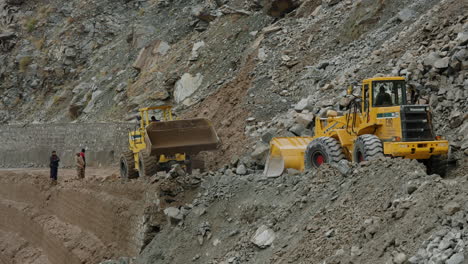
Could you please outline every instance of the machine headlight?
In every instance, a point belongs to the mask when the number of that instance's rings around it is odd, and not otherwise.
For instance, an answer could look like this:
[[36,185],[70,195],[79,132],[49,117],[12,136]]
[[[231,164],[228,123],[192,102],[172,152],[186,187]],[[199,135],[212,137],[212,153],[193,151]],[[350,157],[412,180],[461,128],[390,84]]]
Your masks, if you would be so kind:
[[439,143],[438,146],[442,147],[446,147],[449,145],[446,143]]
[[409,146],[405,144],[400,144],[399,147],[402,148],[408,148]]

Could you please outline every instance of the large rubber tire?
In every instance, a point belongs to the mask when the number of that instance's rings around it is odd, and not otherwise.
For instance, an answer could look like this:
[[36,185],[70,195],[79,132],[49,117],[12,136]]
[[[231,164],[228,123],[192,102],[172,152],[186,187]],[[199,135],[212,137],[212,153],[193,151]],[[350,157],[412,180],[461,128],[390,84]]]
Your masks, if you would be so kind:
[[135,169],[135,163],[133,153],[132,151],[128,151],[121,154],[120,160],[119,165],[120,163],[120,174],[122,179],[131,179],[136,178],[138,177],[138,173]]
[[435,155],[437,156],[433,156],[425,162],[427,170],[427,172],[429,175],[433,174],[437,174],[441,176],[441,177],[445,177],[447,173],[448,165],[448,159],[447,155]]
[[384,156],[383,151],[383,147],[382,142],[377,136],[370,134],[366,134],[359,136],[355,142],[353,153],[353,161],[359,163],[365,161],[373,160]]
[[148,178],[156,174],[158,170],[158,161],[156,157],[157,156],[151,156],[146,153],[144,150],[139,153],[139,176],[142,178]]
[[308,145],[305,152],[304,157],[305,169],[308,170],[320,167],[324,163],[337,163],[341,160],[345,158],[341,145],[336,139],[329,137],[320,137],[311,141]]

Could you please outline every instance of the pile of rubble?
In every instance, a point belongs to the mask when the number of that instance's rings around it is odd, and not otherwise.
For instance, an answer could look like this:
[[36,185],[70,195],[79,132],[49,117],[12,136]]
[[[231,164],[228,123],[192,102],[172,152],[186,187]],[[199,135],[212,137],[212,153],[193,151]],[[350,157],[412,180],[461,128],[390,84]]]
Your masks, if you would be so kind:
[[188,259],[193,263],[303,263],[307,262],[322,263],[422,263],[426,261],[455,264],[464,263],[467,242],[468,212],[464,199],[468,182],[466,177],[443,179],[436,175],[426,175],[424,166],[413,160],[383,158],[377,161],[363,163],[359,165],[349,164],[351,169],[346,175],[328,166],[323,166],[319,170],[306,173],[290,170],[278,177],[269,178],[252,169],[248,169],[249,173],[236,173],[242,165],[226,167],[218,171],[199,174],[201,184],[192,202],[164,210],[167,219],[166,223],[138,257],[132,260],[127,258],[102,263],[186,263]]

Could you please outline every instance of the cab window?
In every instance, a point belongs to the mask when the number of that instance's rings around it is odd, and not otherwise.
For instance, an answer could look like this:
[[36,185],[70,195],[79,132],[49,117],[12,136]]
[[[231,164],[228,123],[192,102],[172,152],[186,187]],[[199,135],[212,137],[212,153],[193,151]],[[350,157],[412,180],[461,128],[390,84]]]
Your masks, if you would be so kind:
[[405,82],[403,81],[373,81],[373,107],[384,107],[402,105],[406,103]]

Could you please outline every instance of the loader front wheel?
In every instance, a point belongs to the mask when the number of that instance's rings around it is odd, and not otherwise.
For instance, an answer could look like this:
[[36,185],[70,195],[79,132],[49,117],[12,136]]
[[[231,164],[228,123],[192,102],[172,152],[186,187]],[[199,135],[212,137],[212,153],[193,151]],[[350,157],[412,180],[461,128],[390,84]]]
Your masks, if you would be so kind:
[[135,169],[135,163],[133,153],[132,151],[129,151],[122,153],[120,160],[120,170],[121,178],[124,179],[131,179],[136,178],[138,177],[138,173]]
[[157,156],[151,156],[144,151],[139,152],[139,176],[142,178],[147,178],[152,176],[156,174],[158,170],[158,161],[156,157]]
[[305,169],[307,170],[320,167],[324,163],[337,163],[341,160],[345,158],[343,152],[342,148],[340,144],[336,139],[329,137],[320,137],[311,141],[308,145],[305,152],[304,157]]
[[373,160],[383,156],[383,146],[381,140],[377,136],[369,134],[365,134],[358,137],[355,143],[353,154],[353,162],[359,163],[364,161]]

